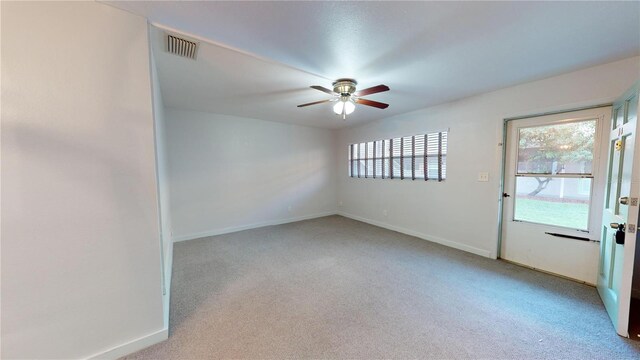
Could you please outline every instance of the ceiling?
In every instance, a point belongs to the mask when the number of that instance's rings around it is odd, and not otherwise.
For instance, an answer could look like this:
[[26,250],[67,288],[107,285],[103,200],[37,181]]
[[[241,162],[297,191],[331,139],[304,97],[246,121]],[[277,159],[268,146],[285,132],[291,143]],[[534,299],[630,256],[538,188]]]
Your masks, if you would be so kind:
[[[288,2],[181,2],[105,2],[111,5],[147,17],[152,24],[170,28],[202,40],[197,60],[184,59],[165,53],[162,38],[163,30],[152,28],[152,36],[165,106],[328,128],[351,126],[498,89],[640,54],[640,2]],[[367,97],[373,100],[389,103],[390,107],[384,110],[360,106],[345,121],[331,112],[331,103],[297,109],[297,104],[325,99],[330,96],[307,87],[314,84],[331,88],[331,81],[343,77],[356,78],[359,89],[380,84],[387,84],[392,90]]]

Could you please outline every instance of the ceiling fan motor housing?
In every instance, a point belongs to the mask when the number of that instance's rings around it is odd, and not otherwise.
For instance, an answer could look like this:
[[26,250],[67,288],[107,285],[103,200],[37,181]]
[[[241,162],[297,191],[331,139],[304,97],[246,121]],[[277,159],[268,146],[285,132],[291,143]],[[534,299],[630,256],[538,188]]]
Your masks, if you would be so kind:
[[342,78],[344,79],[339,79],[335,81],[332,85],[333,85],[333,91],[343,96],[350,96],[355,92],[357,83],[355,80],[346,78]]

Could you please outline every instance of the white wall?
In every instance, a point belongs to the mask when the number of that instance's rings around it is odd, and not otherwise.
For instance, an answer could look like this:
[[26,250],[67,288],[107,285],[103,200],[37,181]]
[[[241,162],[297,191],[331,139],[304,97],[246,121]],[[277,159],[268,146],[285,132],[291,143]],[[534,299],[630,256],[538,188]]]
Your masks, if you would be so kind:
[[336,212],[335,157],[334,134],[329,130],[244,118],[207,113],[167,109],[166,113],[170,166],[172,228],[174,240],[189,239],[259,226],[330,214]]
[[163,330],[160,248],[154,153],[154,141],[147,27],[145,19],[96,2],[58,3],[2,2],[2,182],[2,358],[82,358],[95,355],[148,335],[155,339]]
[[[611,102],[619,96],[639,78],[640,58],[636,57],[508,88],[382,120],[354,128],[339,130],[337,160],[339,211],[345,215],[382,225],[485,256],[495,257],[497,252],[499,190],[502,132],[504,118],[568,109]],[[349,144],[353,143],[440,130],[450,128],[447,161],[447,180],[443,183],[405,180],[353,179],[348,177],[347,150]],[[490,182],[477,182],[478,172],[490,172]],[[383,216],[383,210],[387,210],[388,216]]]
[[162,252],[163,262],[162,266],[164,287],[163,288],[163,300],[165,327],[168,327],[169,306],[173,248],[171,236],[171,223],[168,158],[165,112],[158,76],[155,59],[152,52],[150,53],[151,69],[151,75],[153,102],[153,108],[155,131],[155,137],[156,161],[158,190],[160,229],[160,235],[162,243]]

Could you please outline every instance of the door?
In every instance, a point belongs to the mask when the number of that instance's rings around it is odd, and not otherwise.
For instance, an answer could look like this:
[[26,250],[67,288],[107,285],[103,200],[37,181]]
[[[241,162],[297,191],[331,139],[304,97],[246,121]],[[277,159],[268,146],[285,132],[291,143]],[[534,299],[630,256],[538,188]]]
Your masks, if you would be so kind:
[[508,121],[507,126],[502,231],[500,257],[509,261],[595,285],[597,280],[597,274],[604,194],[607,150],[604,134],[608,132],[611,116],[611,107],[597,108]]
[[[619,101],[614,104],[612,126],[607,130],[609,155],[608,173],[605,193],[606,195],[602,225],[602,240],[600,248],[600,259],[597,288],[618,335],[628,337],[629,312],[636,240],[636,228],[638,216],[639,170],[634,171],[634,160],[637,168],[638,156],[635,148],[638,101],[638,90],[637,85]],[[615,236],[618,231],[622,239]]]

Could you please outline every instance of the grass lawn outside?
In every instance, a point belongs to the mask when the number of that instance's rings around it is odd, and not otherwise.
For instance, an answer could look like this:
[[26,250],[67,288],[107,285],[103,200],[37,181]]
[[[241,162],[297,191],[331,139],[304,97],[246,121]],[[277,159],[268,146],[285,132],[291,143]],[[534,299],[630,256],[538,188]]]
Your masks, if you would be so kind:
[[588,230],[589,205],[585,203],[568,203],[539,200],[527,198],[516,198],[514,219],[524,221],[558,226],[584,230]]

